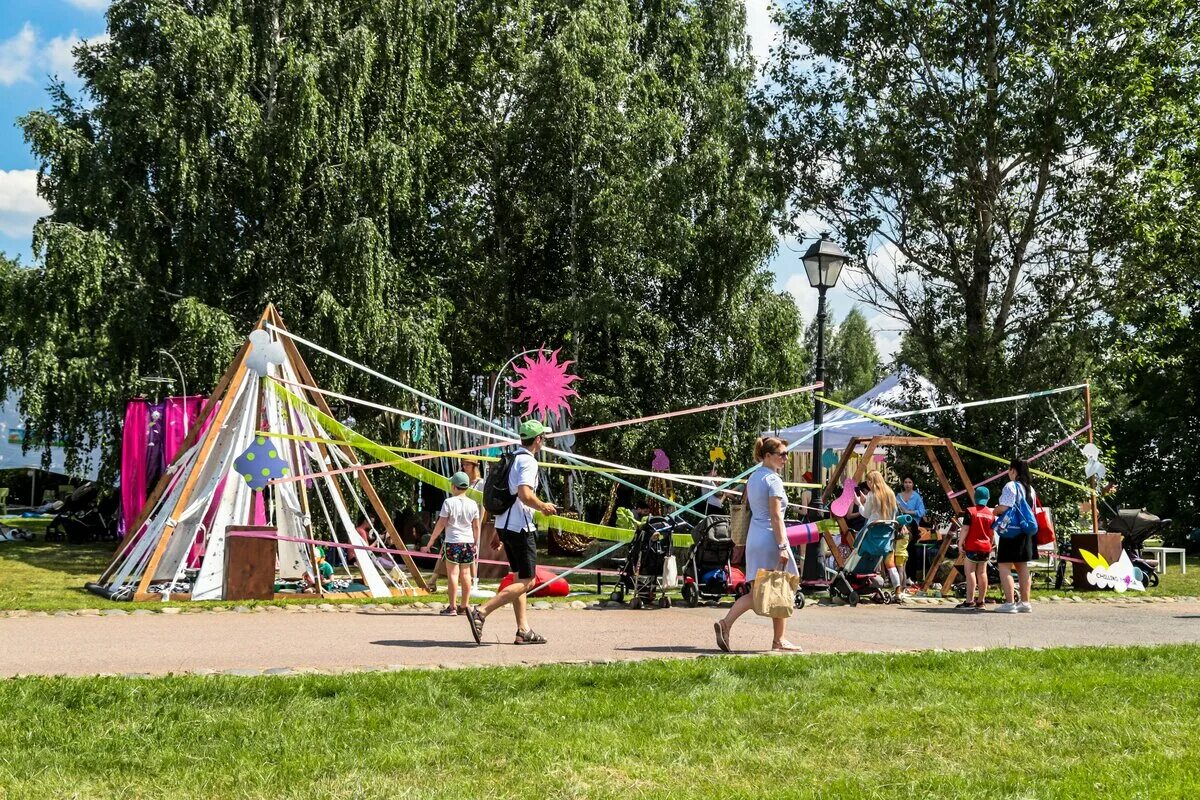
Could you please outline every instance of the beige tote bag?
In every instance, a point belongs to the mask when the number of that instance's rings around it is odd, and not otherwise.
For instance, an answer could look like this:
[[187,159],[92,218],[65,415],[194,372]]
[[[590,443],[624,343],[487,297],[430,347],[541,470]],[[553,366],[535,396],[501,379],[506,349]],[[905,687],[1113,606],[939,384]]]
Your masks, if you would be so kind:
[[795,605],[795,593],[799,585],[799,577],[788,572],[759,569],[754,579],[752,592],[753,608],[757,615],[775,618],[787,618],[792,615]]

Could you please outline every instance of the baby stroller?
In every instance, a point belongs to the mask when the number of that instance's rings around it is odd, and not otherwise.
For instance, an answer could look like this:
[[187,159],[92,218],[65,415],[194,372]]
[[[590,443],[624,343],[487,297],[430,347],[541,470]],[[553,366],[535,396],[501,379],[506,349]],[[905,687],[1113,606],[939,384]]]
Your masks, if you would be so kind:
[[672,604],[666,593],[667,585],[664,574],[667,558],[673,554],[673,533],[684,531],[689,527],[687,523],[661,516],[651,516],[638,525],[630,544],[629,554],[620,572],[617,585],[609,599],[622,603],[627,593],[632,595],[628,606],[635,609],[657,600],[659,608],[668,608]]
[[701,599],[716,600],[729,595],[738,596],[745,593],[747,586],[743,572],[732,566],[731,559],[734,546],[729,530],[729,516],[712,515],[706,517],[692,529],[691,534],[693,541],[682,570],[683,578],[682,597],[687,606],[696,607]]
[[1162,519],[1142,509],[1119,509],[1116,516],[1105,523],[1104,530],[1122,534],[1122,546],[1134,567],[1143,573],[1143,583],[1147,588],[1159,585],[1158,564],[1156,560],[1143,558],[1140,552],[1146,540],[1156,535],[1161,535],[1172,523],[1172,519]]
[[879,573],[882,560],[893,548],[893,543],[900,524],[894,520],[872,522],[857,535],[854,549],[843,568],[837,571],[829,583],[829,595],[834,601],[840,597],[846,600],[851,607],[856,606],[861,596],[867,596],[877,604],[899,602],[895,591],[888,591],[886,582]]
[[45,541],[65,541],[69,544],[82,544],[95,541],[112,540],[117,539],[117,522],[120,496],[114,492],[102,498],[100,488],[96,483],[88,482],[77,488],[62,502],[62,506],[46,530]]

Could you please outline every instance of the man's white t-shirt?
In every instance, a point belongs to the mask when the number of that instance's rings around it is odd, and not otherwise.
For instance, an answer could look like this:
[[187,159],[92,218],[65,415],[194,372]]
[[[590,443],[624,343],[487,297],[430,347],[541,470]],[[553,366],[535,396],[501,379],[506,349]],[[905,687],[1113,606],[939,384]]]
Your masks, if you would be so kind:
[[528,486],[536,493],[538,478],[538,467],[535,457],[526,449],[522,447],[515,450],[515,457],[508,474],[508,491],[516,498],[509,510],[498,516],[495,526],[497,530],[524,531],[534,530],[533,511],[522,502],[517,493],[520,486]]
[[444,501],[438,516],[446,519],[445,543],[450,544],[466,544],[475,542],[473,521],[480,518],[479,508],[475,501],[465,494],[449,497]]

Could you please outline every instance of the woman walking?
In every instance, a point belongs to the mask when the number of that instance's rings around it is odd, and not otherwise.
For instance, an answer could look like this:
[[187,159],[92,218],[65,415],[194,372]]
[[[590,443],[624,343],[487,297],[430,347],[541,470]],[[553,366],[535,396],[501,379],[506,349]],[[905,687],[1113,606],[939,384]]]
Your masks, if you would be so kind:
[[[799,572],[785,533],[784,524],[784,509],[786,505],[786,492],[779,474],[787,461],[787,443],[775,437],[764,437],[757,440],[754,450],[755,457],[761,464],[749,477],[745,489],[745,497],[750,506],[751,518],[745,549],[747,577],[755,576],[759,569],[785,571],[798,576]],[[714,624],[717,645],[722,651],[730,652],[730,634],[734,622],[753,606],[752,594],[748,592],[737,599],[724,618]],[[773,629],[772,651],[796,652],[802,649],[784,638],[786,619],[772,617]]]
[[[1009,537],[1004,535],[998,536],[997,559],[1005,602],[997,607],[996,611],[1002,613],[1030,613],[1032,609],[1030,602],[1030,575],[1028,563],[1036,558],[1036,532]],[[1015,458],[1010,461],[1008,472],[1008,481],[994,510],[996,521],[1000,519],[1023,499],[1028,503],[1031,513],[1037,503],[1037,495],[1031,484],[1028,463],[1021,459]],[[1019,593],[1014,590],[1012,574],[1014,567],[1017,573]]]

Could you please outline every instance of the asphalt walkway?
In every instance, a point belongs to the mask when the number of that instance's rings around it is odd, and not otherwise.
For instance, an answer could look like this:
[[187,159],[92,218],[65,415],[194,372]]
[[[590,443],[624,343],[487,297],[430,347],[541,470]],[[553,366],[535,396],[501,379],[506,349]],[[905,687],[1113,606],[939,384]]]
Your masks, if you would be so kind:
[[[716,653],[712,625],[725,611],[708,607],[634,610],[606,608],[531,610],[532,626],[550,641],[543,646],[513,646],[514,621],[510,609],[499,610],[487,623],[482,647],[473,643],[465,617],[441,617],[435,611],[393,607],[268,610],[98,616],[30,616],[0,619],[0,676],[194,673],[231,672],[242,674],[527,664],[701,656]],[[811,604],[788,620],[789,637],[810,653],[1180,643],[1200,643],[1200,600],[1149,603],[1134,601],[1119,603],[1039,602],[1031,614],[1004,615],[993,612],[963,612],[946,605],[830,607]],[[738,652],[764,651],[770,644],[769,620],[747,614],[735,625],[731,643]]]

